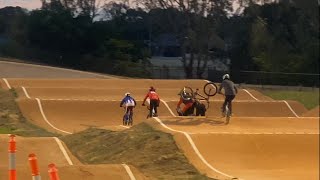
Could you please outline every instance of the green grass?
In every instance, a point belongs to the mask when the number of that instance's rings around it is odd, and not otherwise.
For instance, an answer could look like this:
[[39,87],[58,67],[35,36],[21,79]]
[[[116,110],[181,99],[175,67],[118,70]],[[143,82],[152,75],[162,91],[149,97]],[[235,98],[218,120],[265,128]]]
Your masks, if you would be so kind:
[[0,134],[12,134],[13,132],[13,130],[11,128],[7,127],[0,127]]
[[138,168],[149,179],[181,179],[204,180],[208,180],[211,179],[199,173],[195,167],[189,163],[187,159],[177,146],[172,135],[154,129],[146,123],[141,123],[127,130],[117,132],[113,131],[92,128],[82,132],[65,136],[62,139],[74,155],[85,164],[115,164],[124,163],[132,165]]
[[299,102],[303,104],[309,110],[318,106],[319,106],[319,92],[318,90],[312,91],[304,91],[286,90],[262,90],[262,93],[276,100],[294,100]]
[[38,137],[47,136],[57,136],[57,134],[52,133],[31,123],[24,118],[17,104],[16,103],[15,99],[17,95],[16,91],[13,89],[9,91],[8,90],[0,89],[0,134],[14,134],[22,136],[34,136]]

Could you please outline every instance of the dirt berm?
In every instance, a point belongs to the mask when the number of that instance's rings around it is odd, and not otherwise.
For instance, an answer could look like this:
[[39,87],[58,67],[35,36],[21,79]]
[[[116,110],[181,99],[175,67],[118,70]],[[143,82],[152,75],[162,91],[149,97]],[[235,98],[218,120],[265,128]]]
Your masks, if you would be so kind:
[[124,131],[112,131],[92,128],[79,133],[66,136],[62,139],[77,158],[84,163],[97,164],[115,164],[124,163],[132,165],[140,170],[149,179],[210,179],[203,175],[200,175],[197,169],[195,169],[193,165],[189,164],[188,160],[178,148],[175,143],[172,135],[159,131],[155,130],[144,122]]

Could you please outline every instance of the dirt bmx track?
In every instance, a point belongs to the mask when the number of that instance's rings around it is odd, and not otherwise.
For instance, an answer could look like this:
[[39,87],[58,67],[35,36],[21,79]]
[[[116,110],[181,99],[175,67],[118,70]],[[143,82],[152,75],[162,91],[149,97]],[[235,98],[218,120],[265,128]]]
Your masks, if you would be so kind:
[[[61,179],[77,179],[92,180],[113,179],[121,179],[130,180],[130,179],[123,165],[114,164],[106,165],[84,165],[79,162],[68,150],[62,143],[61,147],[58,145],[57,141],[61,141],[56,138],[30,138],[16,137],[17,144],[16,163],[17,175],[17,179],[31,179],[31,174],[28,162],[28,155],[31,153],[35,153],[37,156],[39,168],[42,179],[47,180],[49,179],[47,175],[48,173],[48,164],[54,162],[59,169],[59,175]],[[0,155],[1,157],[8,157],[7,146],[8,136],[4,135],[0,135],[0,144],[1,142]],[[8,164],[3,158],[3,161],[0,165],[0,175],[1,179],[7,179],[8,173],[7,174]],[[142,175],[132,167],[131,168],[135,174],[138,179],[144,179]],[[64,149],[67,153],[65,155],[60,148]],[[108,174],[103,172],[108,171]]]
[[[220,117],[219,110],[223,97],[217,95],[213,97],[206,118],[199,118],[195,117],[187,118],[175,117],[175,106],[179,89],[186,85],[195,88],[202,87],[206,82],[202,80],[167,80],[99,79],[8,79],[0,80],[2,88],[16,87],[19,96],[18,103],[24,115],[31,121],[51,131],[63,134],[74,133],[90,127],[96,127],[117,130],[125,129],[121,125],[121,118],[123,111],[119,106],[119,102],[125,92],[129,91],[139,100],[135,115],[134,123],[149,122],[156,127],[168,132],[173,133],[178,145],[184,152],[190,161],[202,172],[211,177],[226,179],[237,177],[243,179],[279,179],[283,180],[302,179],[319,180],[319,118],[301,117],[308,112],[303,106],[296,102],[274,101],[256,91],[248,89],[241,89],[234,103],[234,114],[229,125],[223,125],[224,119]],[[147,108],[141,106],[141,101],[150,85],[155,86],[163,99],[159,109],[159,120],[162,124],[154,119],[146,119]],[[61,179],[81,177],[81,168],[93,170],[92,166],[85,166],[80,164],[76,166],[71,166],[66,163],[64,156],[56,156],[52,159],[62,166]],[[111,172],[110,179],[130,179],[121,165],[99,165],[95,170],[97,180],[106,179],[105,169]],[[53,145],[52,150],[58,147],[52,143],[53,139],[38,140],[42,146]],[[132,170],[137,179],[144,179],[137,170]],[[7,151],[0,151],[1,156]],[[26,164],[28,162],[21,162],[21,166]],[[25,148],[31,148],[27,144]],[[1,172],[5,172],[3,167]],[[57,152],[53,154],[62,154]]]

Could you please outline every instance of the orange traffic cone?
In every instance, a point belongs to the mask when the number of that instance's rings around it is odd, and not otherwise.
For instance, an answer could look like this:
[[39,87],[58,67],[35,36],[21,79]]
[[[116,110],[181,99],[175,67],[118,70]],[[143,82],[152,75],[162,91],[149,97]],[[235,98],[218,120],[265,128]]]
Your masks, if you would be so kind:
[[51,180],[60,180],[59,176],[58,175],[58,171],[55,165],[55,164],[52,163],[48,165],[49,170],[48,171],[50,179]]
[[15,135],[9,135],[10,139],[9,140],[9,145],[8,149],[9,159],[9,166],[8,170],[9,176],[9,180],[16,180],[16,146]]
[[35,180],[41,180],[41,177],[39,172],[37,160],[36,155],[32,153],[33,154],[29,154],[29,162],[31,169],[32,175],[32,179]]

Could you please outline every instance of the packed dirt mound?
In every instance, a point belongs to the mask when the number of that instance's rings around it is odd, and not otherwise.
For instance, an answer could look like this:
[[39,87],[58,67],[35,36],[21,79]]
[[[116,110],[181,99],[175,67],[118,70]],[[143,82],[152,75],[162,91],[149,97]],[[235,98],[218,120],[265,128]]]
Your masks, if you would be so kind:
[[[50,99],[66,99],[73,100],[71,99],[82,100],[121,100],[126,92],[130,92],[132,96],[137,100],[143,100],[148,91],[148,88],[139,87],[135,88],[121,87],[99,88],[77,88],[73,87],[65,88],[60,87],[54,88],[55,87],[50,88],[38,87],[25,87],[25,91],[31,98]],[[179,88],[158,88],[157,92],[162,100],[169,101],[178,101],[180,97],[178,94],[181,89]],[[255,101],[247,92],[243,90],[239,90],[239,92],[236,97],[234,101]],[[210,98],[210,101],[223,101],[225,96],[218,94]],[[16,88],[19,94],[19,97],[24,97],[26,96],[23,89],[19,87]],[[203,95],[205,94],[202,92],[200,93]]]
[[297,118],[279,117],[231,117],[230,122],[227,126],[225,123],[227,118],[219,117],[194,117],[190,116],[188,117],[160,117],[161,121],[170,128],[181,131],[192,133],[199,133],[206,134],[204,133],[224,134],[228,133],[239,134],[249,133],[256,134],[275,134],[279,133],[300,134],[319,134],[319,119],[315,118],[307,118],[301,117]]
[[[126,171],[125,167],[123,165],[119,164],[101,164],[99,165],[93,165],[71,166],[61,167],[57,170],[59,170],[60,179],[73,180],[83,180],[102,180],[111,179],[109,180],[115,179],[128,180],[132,180]],[[129,166],[136,180],[146,180],[147,178],[139,171],[133,167]]]
[[274,100],[272,98],[265,95],[259,91],[258,90],[250,89],[246,89],[253,97],[251,97],[251,98],[255,97],[257,100],[264,101],[270,101]]
[[139,169],[145,174],[148,179],[199,179],[208,179],[204,176],[200,175],[198,171],[190,164],[182,152],[180,152],[173,139],[172,135],[155,130],[144,122],[127,130],[117,132],[98,129],[90,129],[76,134],[65,136],[63,139],[72,152],[84,163],[97,164],[112,163],[123,163],[130,164]]
[[319,117],[320,107],[318,106],[314,108],[307,112],[302,115],[305,117]]
[[[285,102],[282,101],[264,102],[255,101],[249,102],[236,101],[232,103],[233,107],[233,117],[295,117],[294,113],[289,109]],[[217,101],[219,102],[211,102],[209,108],[206,113],[207,116],[216,117],[222,117],[220,108],[221,109],[223,102],[221,101]],[[305,111],[305,107],[303,110],[303,106],[298,103],[294,102],[290,102],[293,106],[293,110],[295,111],[297,110],[296,114],[301,115],[303,111],[304,113]],[[178,115],[176,112],[176,106],[177,102],[169,102],[168,104],[169,106],[176,115]]]
[[286,101],[288,104],[292,109],[298,116],[301,116],[309,110],[301,103],[297,101],[291,100],[286,100]]
[[[56,165],[58,172],[59,178],[62,180],[104,180],[108,179],[113,180],[131,180],[123,165],[119,164],[107,164],[105,165],[76,165],[72,166]],[[31,170],[28,164],[22,166],[18,165],[17,168],[17,179],[21,179],[24,180],[28,179],[32,179]],[[41,179],[45,180],[49,180],[48,168],[47,165],[42,166],[42,162],[38,162],[41,163],[41,167],[39,167],[39,171],[41,176]],[[134,176],[137,180],[146,180],[142,173],[136,170],[134,167],[130,166],[130,168],[133,172]],[[8,179],[8,175],[7,171],[8,167],[0,167],[0,177],[3,179]]]
[[[80,100],[101,100],[99,101],[114,100],[121,101],[124,97],[126,92],[130,92],[132,97],[133,97],[137,100],[143,100],[145,96],[148,92],[148,88],[133,88],[135,89],[129,88],[91,88],[25,88],[26,91],[31,98],[50,99],[55,99],[57,100],[62,99],[66,99],[73,100],[71,99]],[[177,89],[158,89],[157,92],[160,96],[161,99],[166,100],[178,100],[179,96],[177,95],[180,90],[176,88]],[[20,89],[19,96],[21,97],[25,96],[24,92]]]
[[[65,100],[57,101],[45,100],[41,100],[42,111],[46,118],[48,122],[46,122],[40,110],[39,104],[36,100],[32,99],[22,99],[18,101],[18,103],[20,108],[24,115],[32,122],[48,130],[53,132],[65,134],[63,131],[66,131],[70,133],[78,132],[86,129],[91,127],[95,127],[115,130],[124,129],[119,126],[122,125],[122,118],[124,114],[124,108],[119,108],[120,101],[71,101]],[[139,104],[134,110],[134,117],[133,123],[138,124],[146,120],[148,112],[146,106],[142,106],[140,101]],[[158,110],[158,114],[162,116],[169,116],[170,114],[164,104],[161,103]],[[50,127],[49,123],[52,125]],[[51,127],[54,126],[55,128]]]
[[165,88],[169,89],[176,88],[180,89],[185,86],[189,86],[193,88],[202,88],[207,81],[201,80],[164,80],[152,79],[154,80],[148,79],[133,79],[135,80],[129,79],[7,79],[11,87],[18,87],[22,86],[27,87],[37,87],[56,88],[60,88],[58,87],[65,88],[128,88],[132,89],[137,88],[144,88],[148,90],[150,86],[154,86],[157,89],[161,88]]
[[[115,78],[115,76],[113,75],[106,75],[97,73],[93,73],[82,71],[63,68],[51,67],[49,66],[32,64],[36,62],[28,62],[24,60],[10,59],[0,57],[0,77],[21,78]],[[120,78],[122,77],[117,77]]]
[[[29,162],[28,161],[28,155],[31,153],[35,153],[41,165],[47,166],[50,163],[54,163],[58,165],[69,165],[69,164],[65,156],[60,149],[57,141],[60,141],[52,137],[33,137],[27,138],[18,136],[16,139],[17,150],[16,157],[16,165],[23,165],[27,166]],[[1,135],[0,144],[0,157],[6,157],[8,154],[8,142],[9,138],[5,135]],[[72,158],[71,154],[68,154],[69,157],[71,157],[71,161],[76,164],[80,161],[76,161],[76,159]],[[7,161],[1,163],[0,166],[7,166]]]
[[[191,136],[200,151],[209,164],[210,164],[219,170],[242,179],[251,180],[283,180],[302,179],[315,180],[319,179],[319,135],[256,135],[250,134],[246,135],[218,134],[196,134]],[[181,143],[188,143],[186,142],[178,142]]]

